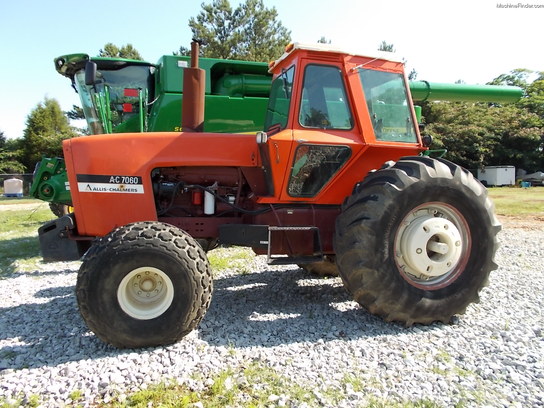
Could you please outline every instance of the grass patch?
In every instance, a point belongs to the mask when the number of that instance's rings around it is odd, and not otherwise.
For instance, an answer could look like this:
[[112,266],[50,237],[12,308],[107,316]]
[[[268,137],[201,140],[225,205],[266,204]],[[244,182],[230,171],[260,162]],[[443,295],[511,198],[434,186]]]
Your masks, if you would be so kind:
[[415,401],[399,402],[392,402],[388,400],[379,399],[375,398],[370,398],[369,402],[362,407],[369,408],[443,408],[443,406],[433,401],[426,399],[419,400]]
[[213,270],[218,271],[231,268],[231,269],[235,269],[239,272],[244,273],[249,273],[252,269],[251,267],[255,257],[255,255],[250,248],[240,247],[229,247],[227,248],[219,247],[207,253],[208,259]]
[[[199,406],[210,408],[234,407],[247,408],[286,406],[302,406],[311,407],[338,406],[345,397],[343,390],[318,389],[313,386],[303,387],[295,383],[290,379],[279,374],[271,368],[261,363],[254,362],[238,370],[230,368],[220,372],[209,380],[199,377],[194,379],[207,385],[202,389],[194,390],[185,385],[174,383],[154,385],[130,395],[121,401],[103,402],[98,402],[97,406],[118,408],[125,407],[148,408],[146,407],[177,408]],[[438,408],[443,406],[427,399],[411,401],[395,401],[391,399],[370,396],[360,403],[361,408]],[[364,391],[365,386],[353,377],[347,377],[354,384],[353,388],[358,391]]]
[[489,196],[495,204],[496,213],[505,216],[544,216],[544,187],[533,187],[527,188],[507,187],[488,188]]
[[28,204],[37,204],[44,203],[43,201],[36,199],[28,197],[17,198],[15,197],[5,197],[1,195],[0,196],[0,205],[7,205]]
[[46,203],[33,209],[21,209],[0,211],[0,238],[17,238],[37,232],[37,228],[47,221],[55,218]]
[[37,395],[31,395],[30,397],[26,398],[21,397],[15,400],[9,400],[3,397],[0,397],[0,408],[18,408],[22,407],[35,408],[41,406],[40,397]]
[[0,278],[14,272],[16,267],[16,263],[29,264],[33,264],[40,259],[39,243],[37,236],[37,230],[43,223],[54,218],[46,203],[35,209],[28,209],[0,211]]
[[159,406],[165,408],[180,408],[189,407],[198,402],[207,408],[221,408],[226,406],[239,407],[256,407],[277,406],[280,400],[290,406],[288,401],[300,403],[305,402],[309,407],[320,406],[316,397],[311,390],[307,390],[295,384],[291,380],[280,375],[272,369],[259,363],[252,363],[235,373],[232,369],[224,370],[206,382],[207,386],[203,390],[195,391],[186,386],[173,383],[154,385],[128,396],[125,401],[98,404],[103,407],[132,407],[143,408],[151,406]]
[[74,390],[69,394],[69,398],[74,402],[76,402],[82,400],[83,400],[84,396],[83,392],[81,390],[77,389],[75,390]]

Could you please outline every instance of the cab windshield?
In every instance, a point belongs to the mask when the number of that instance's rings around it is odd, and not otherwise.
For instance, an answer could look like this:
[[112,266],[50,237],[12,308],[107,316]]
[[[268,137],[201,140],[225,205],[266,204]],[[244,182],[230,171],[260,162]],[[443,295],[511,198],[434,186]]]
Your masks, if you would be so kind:
[[372,122],[376,139],[382,141],[412,143],[417,142],[417,138],[411,111],[408,100],[406,88],[403,75],[399,73],[388,72],[368,69],[360,69],[359,73],[363,88],[367,105]]
[[97,69],[95,85],[85,85],[85,70],[80,70],[75,74],[75,84],[80,97],[84,114],[91,134],[137,132],[146,131],[148,95],[151,84],[151,67],[147,65],[132,65],[113,70]]

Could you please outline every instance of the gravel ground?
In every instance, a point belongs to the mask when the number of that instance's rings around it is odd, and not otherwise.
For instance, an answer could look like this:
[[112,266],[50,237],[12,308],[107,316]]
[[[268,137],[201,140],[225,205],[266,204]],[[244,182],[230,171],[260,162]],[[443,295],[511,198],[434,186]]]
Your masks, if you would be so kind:
[[[544,406],[544,294],[544,227],[506,228],[500,234],[501,246],[497,256],[499,269],[492,273],[489,286],[481,292],[481,303],[473,305],[452,325],[417,326],[407,329],[371,316],[350,300],[339,279],[313,279],[295,266],[269,268],[262,257],[256,257],[250,273],[241,275],[229,270],[218,274],[211,308],[199,328],[173,346],[140,350],[117,350],[103,343],[87,330],[78,312],[73,290],[79,262],[40,265],[37,271],[15,273],[0,283],[0,403],[38,395],[43,406],[73,405],[69,395],[76,390],[85,398],[81,405],[90,406],[99,401],[119,399],[150,384],[172,379],[198,390],[208,386],[206,379],[229,367],[235,371],[256,360],[319,396],[328,389],[338,389],[344,399],[335,405],[343,407],[362,407],[372,398],[388,402],[428,399],[440,406],[517,407]],[[295,400],[270,399],[271,405],[304,406]],[[348,378],[357,378],[362,386],[356,389]],[[323,397],[321,406],[332,405]]]

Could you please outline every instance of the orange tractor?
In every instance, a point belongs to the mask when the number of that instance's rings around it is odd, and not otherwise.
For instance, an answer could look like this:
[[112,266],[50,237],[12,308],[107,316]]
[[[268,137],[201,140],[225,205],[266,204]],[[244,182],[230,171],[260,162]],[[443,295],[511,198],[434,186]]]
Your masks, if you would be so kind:
[[195,328],[206,313],[212,297],[212,273],[205,253],[219,244],[248,246],[267,257],[270,264],[297,264],[314,272],[339,274],[349,294],[372,314],[407,325],[449,321],[475,300],[496,265],[493,260],[500,228],[485,188],[468,171],[448,161],[426,155],[430,141],[421,135],[402,61],[387,60],[386,54],[370,56],[350,53],[327,46],[291,44],[281,58],[269,65],[273,76],[264,130],[255,134],[224,134],[203,132],[203,75],[198,66],[198,46],[193,42],[192,65],[184,71],[183,132],[120,133],[76,138],[64,142],[64,155],[73,212],[43,226],[39,233],[44,259],[56,260],[83,259],[76,285],[77,299],[81,314],[91,330],[103,340],[118,347],[140,347],[174,343]]

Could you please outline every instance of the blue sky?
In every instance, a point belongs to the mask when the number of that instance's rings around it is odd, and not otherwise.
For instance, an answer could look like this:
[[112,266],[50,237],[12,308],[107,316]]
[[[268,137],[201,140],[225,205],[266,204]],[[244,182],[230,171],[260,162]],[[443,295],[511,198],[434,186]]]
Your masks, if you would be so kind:
[[[371,0],[263,0],[268,7],[275,7],[284,26],[290,29],[293,41],[314,43],[323,36],[339,46],[359,50],[375,50],[382,40],[394,44],[398,55],[406,59],[408,70],[415,68],[420,79],[438,82],[453,82],[460,79],[468,83],[484,83],[515,68],[526,68],[544,72],[543,34],[544,14],[544,0],[521,0],[521,5],[534,7],[502,8],[498,4],[518,5],[518,0]],[[79,102],[67,79],[57,74],[52,60],[59,55],[82,52],[94,55],[108,42],[120,45],[131,43],[147,61],[154,62],[163,54],[170,54],[181,45],[189,46],[191,35],[187,20],[200,12],[202,0],[131,1],[97,0],[79,2],[63,0],[18,0],[2,2],[0,6],[0,129],[9,138],[22,136],[27,116],[36,105],[46,97],[57,99],[65,111]],[[233,7],[241,1],[231,0]]]

